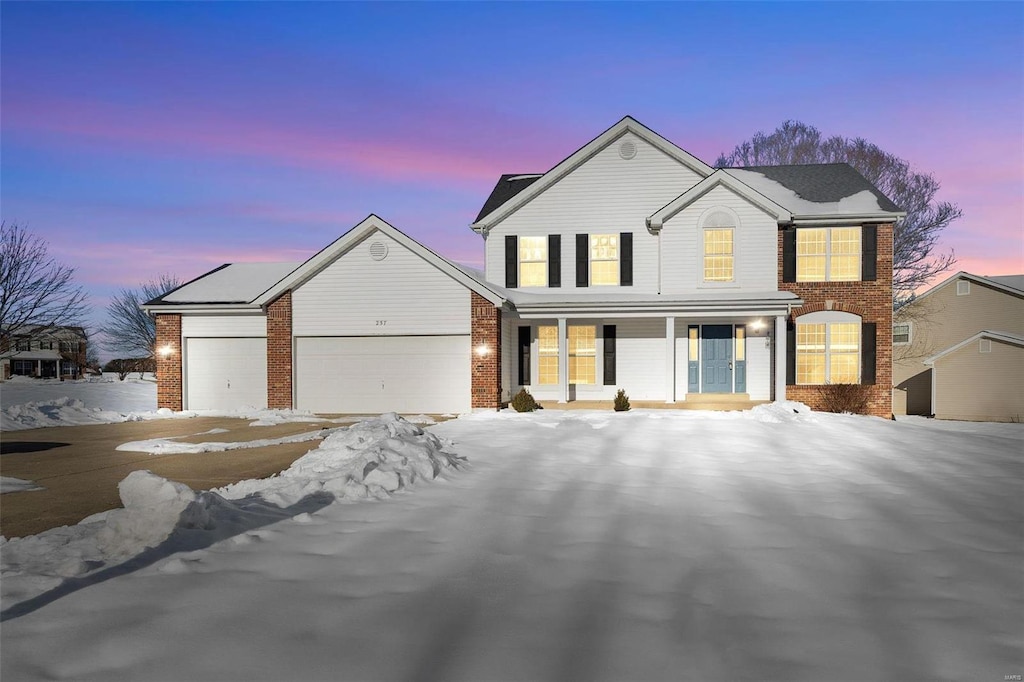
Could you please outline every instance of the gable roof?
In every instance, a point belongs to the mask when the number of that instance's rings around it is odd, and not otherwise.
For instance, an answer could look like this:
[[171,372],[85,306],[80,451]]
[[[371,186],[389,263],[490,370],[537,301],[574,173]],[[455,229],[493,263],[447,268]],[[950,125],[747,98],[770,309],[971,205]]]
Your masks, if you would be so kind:
[[476,221],[480,221],[484,217],[541,178],[543,174],[503,174],[491,192],[477,216]]
[[846,163],[761,166],[722,169],[790,211],[795,221],[819,219],[845,218],[893,220],[905,216],[904,212],[853,167]]
[[496,305],[503,305],[506,299],[491,285],[472,276],[464,270],[413,239],[374,214],[369,216],[329,245],[313,256],[256,298],[253,303],[263,306],[269,303],[286,291],[300,286],[352,248],[374,231],[380,231],[449,276]]
[[245,263],[225,264],[186,283],[144,304],[148,306],[178,304],[228,304],[249,303],[301,264],[289,261],[288,263]]
[[1011,275],[991,277],[978,276],[961,270],[919,295],[908,305],[912,305],[914,301],[920,300],[960,279],[971,281],[983,286],[987,286],[1018,297],[1024,297],[1024,275]]
[[1020,347],[1024,347],[1024,336],[1014,333],[983,330],[972,336],[931,356],[923,361],[924,364],[931,365],[937,360],[964,347],[981,338],[987,338],[1006,343]]
[[[500,196],[495,198],[494,206],[488,209],[487,202],[470,228],[479,233],[483,233],[577,168],[600,151],[613,143],[624,134],[632,133],[692,170],[702,177],[710,175],[714,169],[629,116],[624,118],[589,142],[528,185],[523,186],[499,203]],[[493,190],[488,202],[495,195]]]
[[789,220],[793,217],[788,210],[771,199],[723,170],[719,169],[692,187],[647,218],[648,228],[652,231],[660,230],[664,223],[686,207],[716,187],[725,186],[774,217],[781,223]]

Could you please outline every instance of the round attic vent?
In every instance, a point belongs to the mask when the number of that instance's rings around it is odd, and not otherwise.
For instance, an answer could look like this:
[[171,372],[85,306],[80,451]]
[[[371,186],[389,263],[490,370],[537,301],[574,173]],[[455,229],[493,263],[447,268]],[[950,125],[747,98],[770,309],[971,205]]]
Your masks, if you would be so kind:
[[388,248],[386,244],[382,242],[376,241],[370,244],[369,250],[370,256],[373,260],[378,261],[384,260],[388,254]]
[[622,159],[628,160],[633,158],[636,156],[637,150],[636,144],[632,141],[628,140],[622,142],[619,147],[619,154]]

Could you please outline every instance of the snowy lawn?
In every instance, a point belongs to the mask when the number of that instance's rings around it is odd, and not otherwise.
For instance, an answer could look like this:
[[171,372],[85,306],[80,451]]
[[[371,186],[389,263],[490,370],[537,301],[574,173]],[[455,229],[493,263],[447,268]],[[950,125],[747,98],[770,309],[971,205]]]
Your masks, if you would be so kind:
[[[1001,680],[1024,668],[1024,537],[1024,429],[1020,425],[942,424],[792,412],[792,406],[763,406],[745,414],[651,411],[476,414],[440,424],[421,434],[393,419],[336,433],[291,474],[202,495],[142,476],[126,492],[144,492],[183,512],[170,538],[122,565],[96,571],[85,554],[64,574],[79,575],[33,601],[5,595],[1,671],[4,679],[145,679],[691,680]],[[99,522],[109,543],[138,527],[123,517]],[[32,553],[4,544],[4,590],[20,579],[9,560]],[[53,562],[70,561],[76,554],[51,547]],[[139,513],[160,516],[142,500]],[[340,504],[367,495],[383,499]],[[34,560],[47,561],[42,544]]]

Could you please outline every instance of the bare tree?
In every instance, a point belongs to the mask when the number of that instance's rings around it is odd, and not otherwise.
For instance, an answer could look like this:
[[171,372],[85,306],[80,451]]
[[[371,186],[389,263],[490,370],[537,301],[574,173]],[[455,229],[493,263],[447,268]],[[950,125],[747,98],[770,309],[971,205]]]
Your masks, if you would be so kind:
[[122,289],[111,301],[107,307],[108,322],[101,330],[105,338],[104,347],[108,350],[129,357],[154,358],[156,351],[156,336],[155,321],[140,307],[145,303],[162,295],[180,286],[181,282],[177,277],[162,273],[157,279],[145,282],[136,289]]
[[22,335],[36,336],[49,333],[60,327],[80,326],[87,309],[87,298],[85,292],[73,282],[74,268],[66,266],[49,255],[47,242],[29,231],[22,224],[0,222],[0,357],[8,357],[16,352],[15,337]]
[[932,175],[913,171],[908,162],[884,151],[862,138],[825,137],[814,127],[791,119],[769,134],[758,132],[749,140],[737,145],[731,153],[720,155],[715,165],[719,167],[826,163],[847,162],[906,212],[907,216],[896,223],[894,235],[894,269],[893,280],[894,306],[898,308],[913,299],[913,292],[939,274],[950,269],[956,262],[953,252],[939,252],[939,239],[943,230],[962,215],[960,208],[949,202],[941,202],[934,199],[941,185]]

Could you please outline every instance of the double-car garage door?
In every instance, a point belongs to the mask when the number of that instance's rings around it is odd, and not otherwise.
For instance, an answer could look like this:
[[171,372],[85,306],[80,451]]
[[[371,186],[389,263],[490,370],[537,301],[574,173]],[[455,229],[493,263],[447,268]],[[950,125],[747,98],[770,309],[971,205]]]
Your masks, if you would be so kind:
[[319,413],[378,413],[388,411],[403,413],[456,413],[470,411],[470,335],[434,336],[304,337],[295,338],[295,376],[296,408]]

